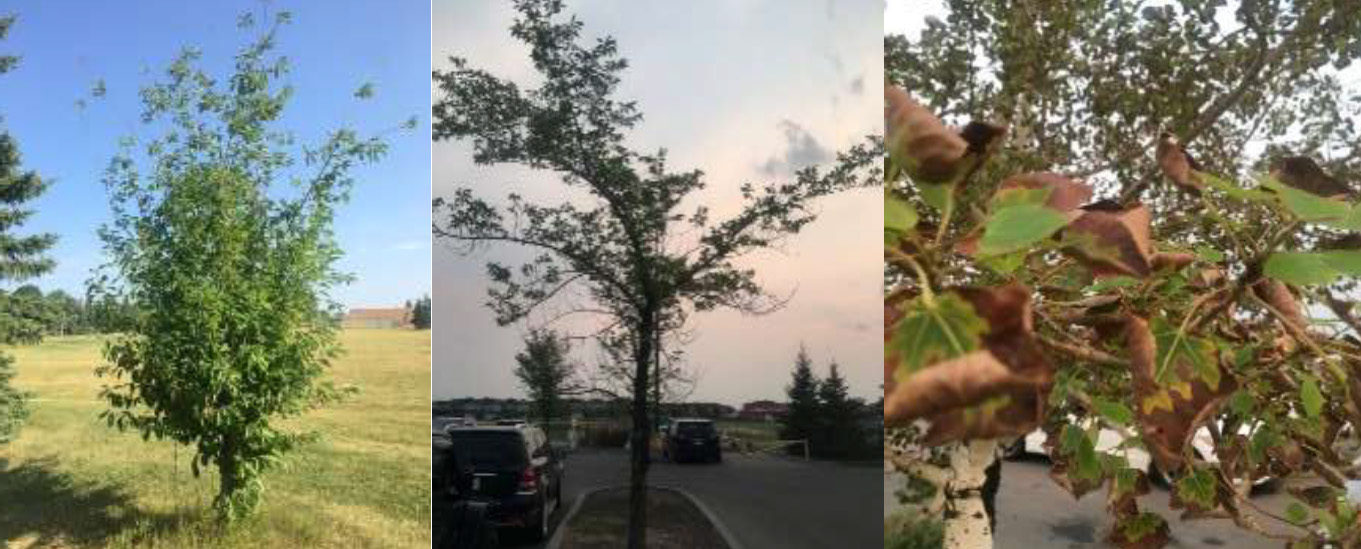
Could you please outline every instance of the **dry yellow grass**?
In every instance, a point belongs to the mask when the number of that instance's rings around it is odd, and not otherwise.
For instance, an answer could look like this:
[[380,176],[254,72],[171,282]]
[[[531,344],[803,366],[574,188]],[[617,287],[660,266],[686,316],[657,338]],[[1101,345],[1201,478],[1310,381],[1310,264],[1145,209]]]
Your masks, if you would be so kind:
[[207,510],[215,489],[212,469],[196,480],[189,471],[190,449],[109,429],[96,417],[106,406],[97,397],[102,382],[92,372],[101,359],[102,340],[96,337],[51,338],[40,345],[13,349],[19,369],[16,385],[35,393],[32,417],[16,441],[0,448],[0,539],[10,547],[371,547],[375,548],[430,547],[430,456],[428,447],[430,338],[428,331],[391,330],[346,330],[341,337],[347,352],[334,366],[331,378],[338,384],[355,384],[361,391],[354,398],[290,421],[291,427],[321,432],[323,439],[289,456],[283,465],[267,474],[265,500],[258,514],[225,532],[217,530]]

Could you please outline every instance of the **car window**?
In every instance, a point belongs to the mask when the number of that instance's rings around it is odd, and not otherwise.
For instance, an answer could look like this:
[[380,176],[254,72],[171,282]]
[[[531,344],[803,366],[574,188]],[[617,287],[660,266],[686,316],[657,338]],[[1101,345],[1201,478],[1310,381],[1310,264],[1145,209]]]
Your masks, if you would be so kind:
[[452,445],[462,461],[477,469],[488,470],[523,467],[528,460],[523,440],[518,433],[486,431],[457,431],[450,434]]
[[706,436],[714,433],[713,424],[708,422],[681,422],[676,424],[676,433],[683,436]]

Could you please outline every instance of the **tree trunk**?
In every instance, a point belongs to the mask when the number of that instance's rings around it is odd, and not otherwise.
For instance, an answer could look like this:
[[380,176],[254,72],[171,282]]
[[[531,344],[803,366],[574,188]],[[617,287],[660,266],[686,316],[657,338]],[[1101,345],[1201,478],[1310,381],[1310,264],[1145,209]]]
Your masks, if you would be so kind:
[[234,437],[229,436],[224,439],[216,460],[219,473],[219,492],[215,501],[219,520],[225,522],[231,519],[231,500],[238,487],[236,460],[237,445]]
[[643,319],[639,324],[633,384],[632,424],[630,437],[631,457],[629,516],[627,538],[627,548],[632,549],[644,549],[646,545],[647,507],[646,477],[650,461],[649,433],[651,429],[648,417],[649,368],[652,356],[653,334],[655,330],[656,313],[651,312],[641,315]]
[[956,444],[949,454],[950,480],[942,487],[945,497],[945,549],[991,549],[993,545],[993,531],[983,491],[988,481],[988,472],[996,460],[996,443],[993,439]]

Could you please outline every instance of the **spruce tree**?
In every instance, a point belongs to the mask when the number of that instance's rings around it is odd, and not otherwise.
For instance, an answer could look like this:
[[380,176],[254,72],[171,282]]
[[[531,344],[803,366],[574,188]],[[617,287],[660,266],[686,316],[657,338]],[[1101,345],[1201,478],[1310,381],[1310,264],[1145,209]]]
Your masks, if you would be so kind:
[[782,421],[782,426],[779,437],[784,440],[811,440],[815,437],[821,412],[821,405],[818,394],[819,382],[812,370],[812,362],[803,346],[800,346],[795,362],[791,383],[785,388],[788,399],[788,413]]
[[844,377],[839,372],[839,366],[833,361],[829,367],[829,374],[818,386],[818,399],[821,406],[819,418],[819,432],[816,438],[820,443],[814,448],[822,447],[816,452],[819,456],[845,459],[857,453],[859,437],[856,421],[861,404],[849,396],[849,388]]
[[[34,212],[24,208],[24,204],[45,192],[47,185],[35,172],[22,170],[17,143],[8,133],[0,128],[0,247],[4,252],[0,257],[0,281],[6,282],[23,280],[40,275],[52,269],[54,262],[43,254],[55,243],[55,235],[45,234],[18,236],[14,231]],[[0,444],[12,440],[28,415],[26,394],[10,385],[16,374],[13,356],[0,352]],[[29,329],[30,325],[22,316],[14,314],[14,299],[7,294],[0,298],[0,344],[35,343],[40,337],[41,330]],[[6,73],[17,64],[18,57],[0,54],[0,74]],[[15,18],[11,16],[0,17],[0,40],[3,40]]]

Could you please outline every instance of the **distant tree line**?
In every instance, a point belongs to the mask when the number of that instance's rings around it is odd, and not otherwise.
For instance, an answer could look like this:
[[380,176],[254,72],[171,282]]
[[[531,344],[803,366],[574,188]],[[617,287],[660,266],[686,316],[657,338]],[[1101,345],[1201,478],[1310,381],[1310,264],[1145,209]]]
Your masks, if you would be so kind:
[[[480,420],[508,418],[527,418],[532,417],[534,402],[523,399],[470,398],[458,398],[433,402],[432,407],[433,417],[456,417],[471,416]],[[624,399],[587,399],[565,398],[561,401],[564,412],[559,416],[565,419],[574,415],[586,420],[623,419],[628,416],[628,402]],[[663,403],[662,408],[664,415],[671,417],[697,417],[715,419],[730,417],[737,411],[733,406],[710,402],[692,402],[688,403]]]
[[45,293],[35,285],[27,284],[8,292],[0,289],[0,297],[4,297],[9,305],[5,321],[12,329],[36,336],[54,336],[99,333],[113,333],[125,331],[133,325],[138,313],[135,305],[127,301],[109,297],[95,298],[91,297],[77,298],[62,290],[58,289]]
[[[788,399],[788,413],[781,420],[780,438],[784,440],[808,440],[810,455],[825,459],[872,459],[880,456],[882,444],[882,401],[871,406],[863,400],[849,396],[849,388],[836,363],[829,364],[827,377],[819,379],[812,369],[812,361],[802,346],[796,357],[791,383],[785,388]],[[802,451],[796,447],[790,447],[791,452]]]

